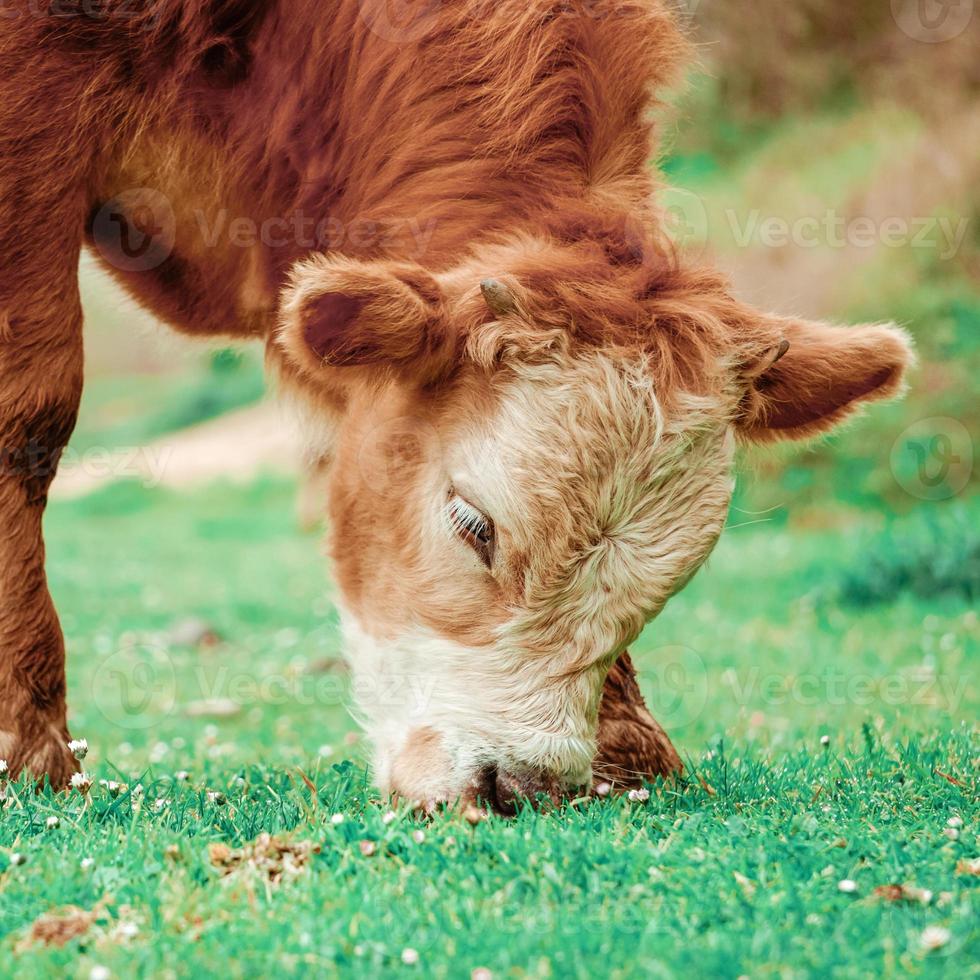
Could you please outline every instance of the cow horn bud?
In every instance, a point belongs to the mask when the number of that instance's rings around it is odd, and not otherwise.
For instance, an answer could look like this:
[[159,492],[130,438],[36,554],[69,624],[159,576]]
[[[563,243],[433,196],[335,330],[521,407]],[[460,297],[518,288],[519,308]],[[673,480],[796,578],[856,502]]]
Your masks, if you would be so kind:
[[777,362],[786,354],[790,347],[790,343],[787,339],[783,339],[778,346],[774,357],[769,366],[773,365]]
[[510,289],[498,280],[490,278],[481,281],[480,288],[483,297],[490,311],[497,317],[513,312],[516,307],[516,301]]

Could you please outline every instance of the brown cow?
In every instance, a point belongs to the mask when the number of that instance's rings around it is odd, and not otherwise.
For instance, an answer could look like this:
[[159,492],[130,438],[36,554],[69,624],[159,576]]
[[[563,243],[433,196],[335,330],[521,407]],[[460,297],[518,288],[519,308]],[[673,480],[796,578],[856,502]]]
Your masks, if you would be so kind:
[[[45,582],[41,522],[49,481],[73,426],[83,378],[77,259],[86,240],[125,286],[157,315],[191,334],[265,338],[271,368],[306,407],[316,451],[333,459],[327,507],[349,651],[380,786],[426,802],[480,794],[507,810],[517,793],[568,791],[591,779],[603,683],[627,645],[705,560],[726,519],[735,441],[808,437],[825,431],[861,402],[895,394],[911,352],[901,332],[880,326],[843,329],[766,315],[734,301],[721,277],[675,257],[656,206],[650,110],[654,93],[674,77],[685,45],[660,0],[435,0],[390,8],[387,0],[12,0],[0,13],[0,584],[0,756],[62,784],[68,776],[63,640]],[[613,675],[599,739],[616,774],[674,768],[677,758],[651,727],[625,664]]]

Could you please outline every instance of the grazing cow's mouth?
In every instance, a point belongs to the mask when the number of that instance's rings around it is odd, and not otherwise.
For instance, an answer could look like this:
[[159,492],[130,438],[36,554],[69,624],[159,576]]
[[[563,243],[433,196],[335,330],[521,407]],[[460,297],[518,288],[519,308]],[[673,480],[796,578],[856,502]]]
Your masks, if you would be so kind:
[[548,804],[558,805],[563,798],[568,798],[574,795],[573,789],[562,785],[553,775],[541,770],[506,771],[494,765],[482,768],[472,782],[468,794],[471,802],[490,806],[495,813],[504,816],[514,816],[523,802],[533,805]]

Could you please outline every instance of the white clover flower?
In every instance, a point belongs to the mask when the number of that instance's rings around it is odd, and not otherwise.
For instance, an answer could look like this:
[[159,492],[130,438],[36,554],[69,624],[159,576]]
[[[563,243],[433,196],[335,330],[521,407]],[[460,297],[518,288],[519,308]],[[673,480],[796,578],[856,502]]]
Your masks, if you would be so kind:
[[947,944],[951,938],[951,931],[945,927],[932,925],[925,928],[922,933],[920,941],[923,947],[928,950],[937,949]]
[[91,776],[87,773],[82,771],[73,774],[70,781],[71,787],[83,795],[87,794],[92,784]]
[[110,970],[106,967],[101,965],[94,965],[91,969],[88,975],[89,980],[110,980],[111,974]]
[[426,837],[425,833],[421,829],[417,829],[412,834],[412,838],[415,843],[421,844],[425,841]]
[[344,815],[341,813],[334,813],[330,819],[331,824],[336,825],[341,825],[344,821]]
[[401,956],[402,962],[408,965],[413,965],[418,963],[419,959],[419,953],[413,948],[407,947],[402,950]]
[[27,856],[19,852],[11,852],[9,859],[11,866],[21,866],[27,863]]
[[216,790],[217,791],[207,791],[207,797],[208,801],[219,806],[226,804],[226,797],[224,793]]
[[612,788],[610,783],[606,781],[598,783],[595,787],[595,794],[600,797],[608,796]]
[[125,787],[117,781],[112,780],[100,779],[98,784],[109,793],[114,798],[119,796]]
[[66,744],[69,750],[76,760],[81,761],[85,758],[89,750],[89,746],[86,739],[72,739]]
[[45,823],[46,829],[52,830],[58,828],[60,824],[60,821],[58,817],[54,815],[47,817]]
[[949,828],[957,829],[962,827],[963,821],[961,817],[956,814],[948,819],[947,824]]
[[821,746],[828,747],[830,743],[830,736],[825,734],[825,735],[821,736],[820,741]]
[[383,825],[388,825],[397,819],[397,812],[389,810],[383,815],[382,819]]
[[175,773],[175,779],[180,782],[185,782],[189,781],[190,777],[190,773],[185,770],[180,770]]
[[86,871],[90,870],[94,867],[95,863],[94,859],[90,857],[84,857],[80,862],[80,868],[82,871]]
[[125,939],[131,939],[136,937],[139,933],[139,929],[135,922],[125,921],[119,924],[118,929],[118,934]]
[[857,891],[857,886],[856,882],[850,879],[845,879],[838,882],[838,889],[844,893],[853,893]]
[[493,974],[487,967],[476,967],[471,972],[471,980],[493,980]]
[[629,790],[628,799],[632,802],[644,802],[649,800],[650,794],[648,789],[643,788]]
[[9,777],[9,767],[7,761],[4,759],[0,759],[0,782],[6,781]]
[[161,812],[167,806],[168,802],[165,798],[158,798],[154,800],[153,808],[155,812]]

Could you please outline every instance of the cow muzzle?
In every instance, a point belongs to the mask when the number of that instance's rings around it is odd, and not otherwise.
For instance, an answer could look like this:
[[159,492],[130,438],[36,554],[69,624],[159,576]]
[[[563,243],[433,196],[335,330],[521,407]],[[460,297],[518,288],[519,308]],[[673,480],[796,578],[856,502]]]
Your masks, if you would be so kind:
[[564,799],[576,794],[581,787],[571,786],[554,774],[542,769],[523,767],[508,769],[496,766],[488,766],[481,770],[464,797],[468,802],[490,806],[494,812],[504,816],[515,816],[522,805],[541,807],[558,805]]

